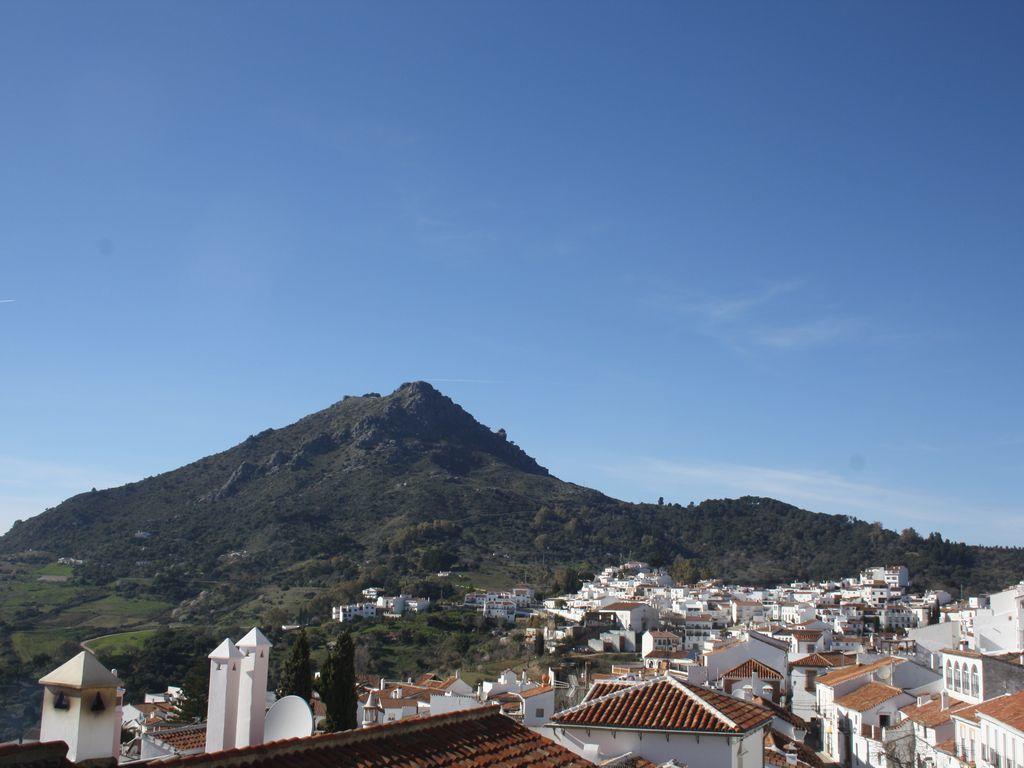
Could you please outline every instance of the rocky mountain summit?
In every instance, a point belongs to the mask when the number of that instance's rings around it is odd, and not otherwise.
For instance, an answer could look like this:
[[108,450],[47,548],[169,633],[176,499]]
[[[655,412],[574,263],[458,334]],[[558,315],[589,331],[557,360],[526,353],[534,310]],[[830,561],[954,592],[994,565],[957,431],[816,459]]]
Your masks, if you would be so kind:
[[0,541],[0,555],[36,550],[85,560],[79,575],[93,583],[109,583],[126,578],[178,585],[171,591],[176,600],[195,596],[210,583],[227,581],[252,592],[261,584],[364,579],[381,574],[415,577],[457,564],[464,570],[492,567],[594,567],[635,557],[666,565],[682,558],[691,570],[755,583],[802,578],[829,578],[877,562],[904,562],[928,586],[995,588],[1024,568],[1024,550],[968,546],[908,530],[899,534],[846,516],[818,514],[774,500],[750,497],[679,504],[630,504],[555,477],[499,430],[490,429],[428,383],[410,382],[385,397],[375,393],[349,397],[280,429],[265,429],[233,447],[163,474],[116,488],[80,494],[12,528]]

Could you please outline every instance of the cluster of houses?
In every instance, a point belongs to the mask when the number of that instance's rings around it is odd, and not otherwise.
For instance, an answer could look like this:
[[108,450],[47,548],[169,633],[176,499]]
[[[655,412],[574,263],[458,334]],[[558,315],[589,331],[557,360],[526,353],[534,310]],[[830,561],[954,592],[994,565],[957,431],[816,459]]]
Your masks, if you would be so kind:
[[736,626],[755,627],[773,623],[789,625],[812,619],[819,619],[828,624],[836,636],[860,636],[866,633],[903,633],[909,629],[934,623],[942,614],[942,608],[952,603],[952,597],[945,591],[932,591],[918,597],[908,593],[910,577],[907,567],[900,565],[868,568],[856,577],[813,583],[793,583],[770,588],[757,588],[706,581],[691,585],[677,585],[665,571],[639,561],[605,569],[573,594],[549,598],[544,601],[544,609],[550,614],[575,624],[615,603],[640,602],[655,608],[662,614],[676,616],[676,622],[690,630],[684,642],[692,649],[723,635],[725,629]]
[[[708,583],[679,587],[662,571],[635,563],[605,570],[576,593],[546,602],[547,625],[529,627],[575,659],[531,675],[513,669],[471,685],[460,673],[444,677],[431,674],[407,680],[363,679],[358,682],[357,729],[334,734],[313,734],[323,712],[318,701],[309,702],[307,733],[280,733],[269,726],[274,711],[265,686],[270,645],[256,628],[236,644],[226,640],[211,654],[209,708],[206,723],[179,724],[165,716],[181,693],[173,687],[139,705],[123,706],[116,676],[86,651],[40,681],[44,687],[41,741],[67,744],[53,764],[109,762],[223,766],[462,766],[469,755],[482,768],[624,766],[628,768],[762,768],[766,766],[873,768],[1024,768],[1024,582],[996,594],[955,603],[944,593],[908,597],[909,574],[902,566],[871,568],[853,579],[759,590]],[[523,592],[472,594],[467,604],[482,607],[505,599],[529,612],[534,595]],[[882,611],[899,606],[915,611],[920,603],[930,607],[908,626],[882,625]],[[119,737],[121,727],[138,729],[141,750],[122,752]],[[55,749],[46,744],[0,747],[0,763],[7,751]]]
[[531,615],[535,600],[535,591],[527,585],[518,585],[510,591],[473,591],[466,594],[464,598],[464,605],[479,610],[484,617],[510,623],[514,623],[517,617],[523,617]]
[[332,606],[332,620],[344,623],[350,622],[355,618],[372,619],[381,616],[388,618],[397,618],[409,613],[419,613],[429,610],[431,602],[429,597],[415,597],[404,594],[393,596],[384,595],[379,588],[371,587],[362,590],[363,602]]

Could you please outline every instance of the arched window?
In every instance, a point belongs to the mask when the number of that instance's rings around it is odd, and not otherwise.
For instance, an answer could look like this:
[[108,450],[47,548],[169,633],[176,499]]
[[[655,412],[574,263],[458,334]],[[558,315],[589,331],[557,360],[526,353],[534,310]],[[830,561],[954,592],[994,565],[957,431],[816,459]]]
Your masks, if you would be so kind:
[[954,673],[954,690],[960,692],[962,691],[962,684],[961,671],[960,666],[958,661],[954,666],[953,675]]
[[977,665],[973,665],[971,672],[970,689],[972,697],[978,697],[980,688],[979,681],[979,674]]
[[952,688],[953,683],[952,676],[952,662],[947,659],[945,667],[945,679],[947,688]]

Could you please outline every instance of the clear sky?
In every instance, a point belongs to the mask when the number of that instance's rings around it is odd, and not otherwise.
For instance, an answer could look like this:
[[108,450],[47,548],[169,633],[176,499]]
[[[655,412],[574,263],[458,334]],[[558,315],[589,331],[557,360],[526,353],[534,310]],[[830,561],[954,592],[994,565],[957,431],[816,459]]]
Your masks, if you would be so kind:
[[0,530],[78,491],[113,485],[170,469],[353,394],[390,391],[405,380],[428,379],[488,425],[500,428],[557,475],[626,499],[680,501],[753,494],[976,542],[1024,545],[1024,16],[1021,3],[265,3],[24,3],[0,6],[0,487]]

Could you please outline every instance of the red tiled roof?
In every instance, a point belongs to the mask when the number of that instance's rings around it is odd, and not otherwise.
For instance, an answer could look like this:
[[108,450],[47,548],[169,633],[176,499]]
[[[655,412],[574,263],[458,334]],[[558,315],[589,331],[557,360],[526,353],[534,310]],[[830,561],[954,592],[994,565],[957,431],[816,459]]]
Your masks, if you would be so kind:
[[923,705],[919,706],[915,703],[903,707],[899,710],[910,720],[923,726],[933,728],[950,721],[951,715],[959,710],[965,709],[968,705],[964,702],[953,698],[948,699],[946,708],[942,707],[941,697],[937,696]]
[[11,744],[0,745],[0,765],[21,768],[74,768],[74,764],[67,759],[68,746],[63,742],[45,742],[47,743]]
[[818,640],[823,634],[823,630],[793,629],[790,634],[798,640]]
[[824,668],[836,666],[836,664],[820,653],[813,653],[798,659],[790,663],[790,667],[820,667]]
[[636,685],[641,681],[629,680],[605,680],[600,682],[595,682],[584,697],[583,701],[590,701],[630,686]]
[[705,688],[683,683],[671,677],[660,677],[614,691],[598,697],[589,697],[581,704],[556,714],[551,721],[559,725],[575,725],[595,727],[728,733],[744,733],[767,723],[773,716],[772,712],[760,706]]
[[523,698],[527,698],[548,693],[554,690],[554,686],[540,686],[520,692],[520,694]]
[[598,609],[600,611],[624,611],[631,610],[635,608],[648,605],[646,603],[623,601],[610,604]]
[[854,711],[863,712],[868,710],[903,693],[901,689],[877,681],[873,681],[836,700],[835,704]]
[[750,659],[721,674],[721,678],[726,679],[743,679],[751,677],[755,674],[762,680],[782,680],[783,676],[777,671],[756,659]]
[[1024,691],[1003,696],[982,703],[977,709],[977,714],[987,716],[1020,731],[1024,731]]
[[981,703],[969,706],[958,710],[951,715],[954,717],[959,718],[974,724],[979,724],[980,721],[977,715],[977,710],[981,707]]
[[188,752],[193,750],[205,748],[206,740],[206,723],[201,723],[168,730],[163,730],[154,735],[154,738],[167,745],[177,752]]
[[272,744],[180,758],[161,762],[161,768],[176,766],[209,766],[213,768],[320,768],[325,765],[334,768],[452,768],[472,765],[476,768],[592,768],[592,764],[559,745],[502,715],[496,705],[427,717],[417,718],[354,730],[277,742]]
[[848,681],[862,675],[870,673],[890,664],[894,665],[903,663],[905,659],[894,657],[887,657],[868,664],[857,664],[836,669],[819,678],[818,684],[833,686],[839,683]]

